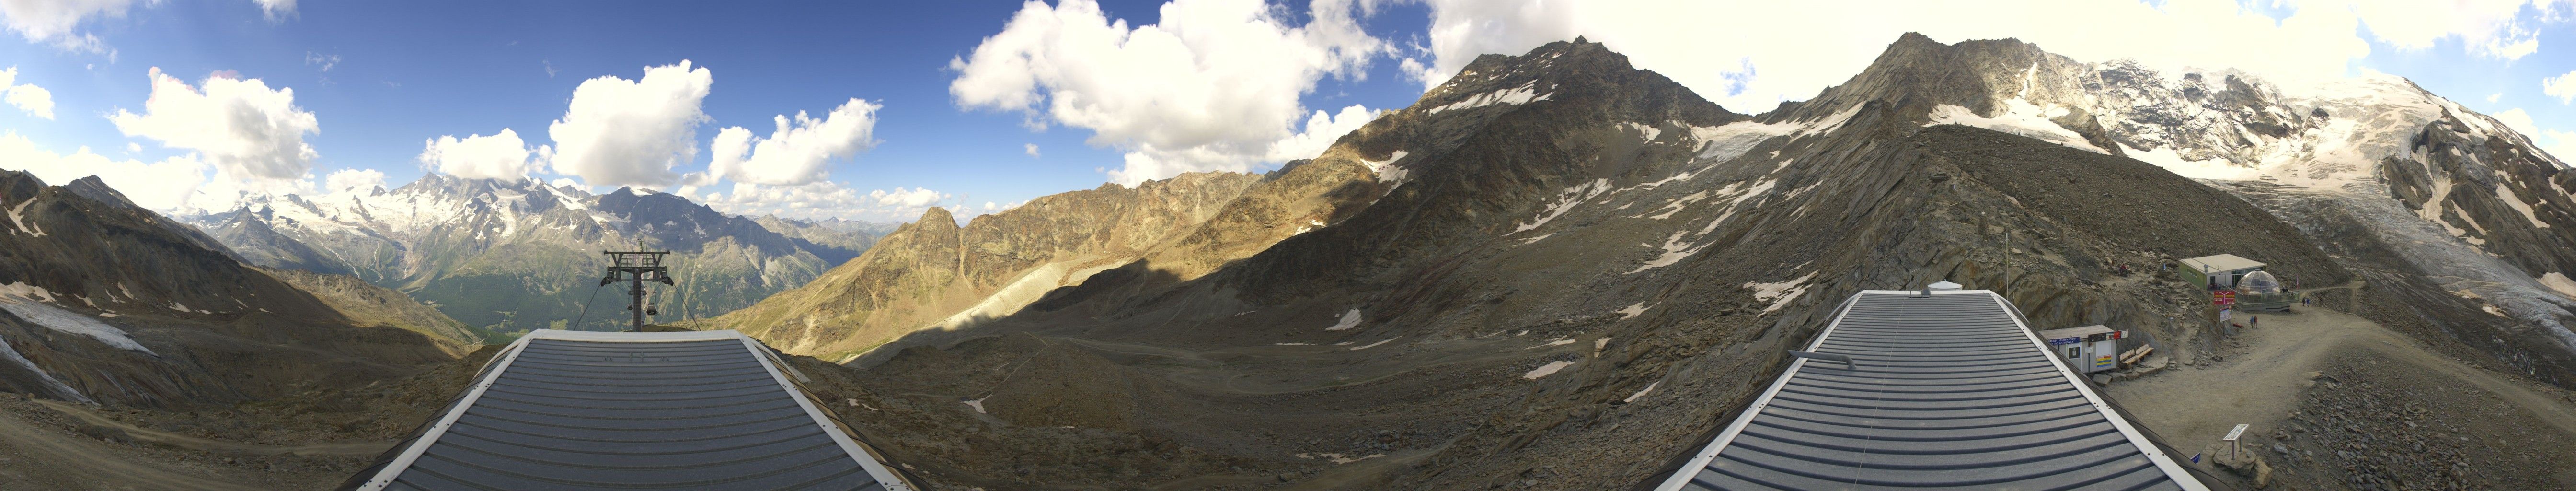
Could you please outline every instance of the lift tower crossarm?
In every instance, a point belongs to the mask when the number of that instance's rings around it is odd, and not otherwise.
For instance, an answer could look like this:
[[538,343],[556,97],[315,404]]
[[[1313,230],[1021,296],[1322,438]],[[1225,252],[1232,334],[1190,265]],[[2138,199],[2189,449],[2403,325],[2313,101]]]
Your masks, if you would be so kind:
[[662,260],[671,251],[603,251],[612,260],[600,285],[604,286],[620,281],[629,282],[631,302],[629,309],[633,315],[631,332],[640,332],[645,324],[645,317],[648,313],[645,299],[646,291],[643,285],[647,282],[658,282],[668,285],[675,284]]

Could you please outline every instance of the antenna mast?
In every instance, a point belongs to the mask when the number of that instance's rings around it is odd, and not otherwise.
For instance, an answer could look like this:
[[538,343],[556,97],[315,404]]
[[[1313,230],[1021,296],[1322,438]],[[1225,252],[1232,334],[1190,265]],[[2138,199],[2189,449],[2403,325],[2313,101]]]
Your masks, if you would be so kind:
[[631,332],[642,332],[646,315],[658,315],[658,308],[646,303],[644,282],[658,282],[668,285],[675,284],[662,260],[670,251],[639,251],[602,251],[612,260],[605,276],[601,281],[602,286],[622,281],[629,282],[631,302],[628,309],[633,313]]

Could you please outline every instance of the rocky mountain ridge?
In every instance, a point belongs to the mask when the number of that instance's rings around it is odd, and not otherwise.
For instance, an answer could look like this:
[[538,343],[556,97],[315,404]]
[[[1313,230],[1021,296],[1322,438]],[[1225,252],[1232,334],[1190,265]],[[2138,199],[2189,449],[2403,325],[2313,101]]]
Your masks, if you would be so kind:
[[1050,195],[1001,213],[979,216],[960,227],[946,209],[934,207],[918,219],[878,238],[866,252],[803,286],[780,293],[750,307],[689,326],[742,330],[784,351],[841,359],[918,330],[955,330],[1010,313],[1039,300],[1040,295],[1132,261],[1258,185],[1259,176],[1233,173],[1194,173],[1127,187],[1108,183],[1096,189]]

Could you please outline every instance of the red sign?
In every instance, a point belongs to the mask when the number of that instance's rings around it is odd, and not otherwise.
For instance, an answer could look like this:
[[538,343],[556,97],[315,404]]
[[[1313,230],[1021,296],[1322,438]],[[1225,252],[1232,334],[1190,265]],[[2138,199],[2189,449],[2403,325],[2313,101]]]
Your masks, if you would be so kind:
[[2237,292],[2233,290],[2217,290],[2212,292],[2213,300],[2213,305],[2222,306],[2226,306],[2235,304],[2236,294]]

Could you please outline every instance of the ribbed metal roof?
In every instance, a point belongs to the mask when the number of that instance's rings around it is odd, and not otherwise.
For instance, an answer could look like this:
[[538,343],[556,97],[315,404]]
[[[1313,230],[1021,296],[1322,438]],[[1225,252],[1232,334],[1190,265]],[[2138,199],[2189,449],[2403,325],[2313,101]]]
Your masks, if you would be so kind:
[[501,354],[445,414],[357,483],[360,490],[624,490],[647,489],[734,490],[914,490],[875,453],[814,403],[764,347],[735,331],[651,333],[608,333],[543,330],[530,333]]
[[1867,291],[1853,297],[1808,351],[1849,356],[1856,366],[1816,359],[1800,359],[1725,430],[1659,487],[1658,491],[1739,490],[2013,489],[2018,490],[2206,490],[2044,349],[2009,303],[1988,290],[1958,291]]

